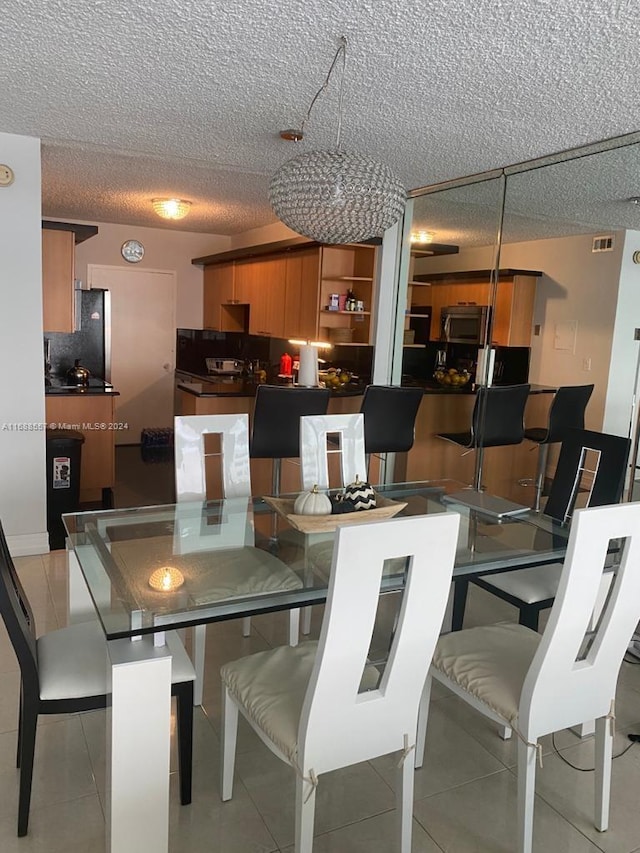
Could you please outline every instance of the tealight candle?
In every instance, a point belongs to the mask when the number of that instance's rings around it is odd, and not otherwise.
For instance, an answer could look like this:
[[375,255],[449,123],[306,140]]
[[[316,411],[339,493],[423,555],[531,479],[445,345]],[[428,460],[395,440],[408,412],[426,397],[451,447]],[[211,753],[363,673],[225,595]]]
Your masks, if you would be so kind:
[[170,566],[165,566],[157,569],[152,573],[149,579],[149,584],[154,590],[164,592],[170,592],[179,588],[184,582],[184,576],[177,568]]

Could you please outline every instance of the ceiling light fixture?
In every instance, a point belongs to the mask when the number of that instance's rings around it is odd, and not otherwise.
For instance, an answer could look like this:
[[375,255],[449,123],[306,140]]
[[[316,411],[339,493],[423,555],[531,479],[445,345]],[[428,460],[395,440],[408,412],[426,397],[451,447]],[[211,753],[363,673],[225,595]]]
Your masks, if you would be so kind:
[[386,165],[355,153],[348,153],[340,150],[343,109],[344,80],[347,38],[341,37],[339,46],[324,82],[314,97],[300,128],[281,131],[282,138],[298,142],[304,137],[304,129],[319,96],[327,87],[338,59],[342,57],[337,134],[335,150],[315,151],[303,154],[288,161],[275,172],[270,183],[269,197],[272,208],[281,221],[297,232],[319,242],[336,244],[358,242],[380,236],[400,219],[405,207],[406,193],[404,188]]
[[419,230],[421,231],[412,232],[410,236],[410,242],[413,244],[427,244],[432,243],[435,235],[434,232]]
[[174,198],[156,198],[152,200],[152,205],[155,212],[163,218],[176,220],[184,218],[188,214],[191,207],[192,202]]

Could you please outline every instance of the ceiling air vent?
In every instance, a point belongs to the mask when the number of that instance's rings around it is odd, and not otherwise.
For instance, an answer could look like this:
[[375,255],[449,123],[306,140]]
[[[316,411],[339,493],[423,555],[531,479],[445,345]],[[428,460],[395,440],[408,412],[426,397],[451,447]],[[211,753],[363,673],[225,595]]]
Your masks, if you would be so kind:
[[613,236],[599,236],[593,238],[592,253],[600,252],[607,252],[613,250]]

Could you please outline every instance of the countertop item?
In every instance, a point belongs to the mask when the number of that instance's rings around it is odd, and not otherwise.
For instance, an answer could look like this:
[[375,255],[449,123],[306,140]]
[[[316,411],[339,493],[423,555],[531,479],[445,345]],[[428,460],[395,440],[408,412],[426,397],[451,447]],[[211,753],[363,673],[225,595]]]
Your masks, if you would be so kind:
[[[254,397],[260,384],[275,384],[254,382],[251,377],[244,377],[236,378],[232,377],[220,378],[218,381],[195,376],[193,381],[178,382],[177,389],[184,391],[198,397],[224,396],[235,397]],[[358,396],[364,393],[365,384],[347,384],[332,389],[332,396],[340,397],[345,396]],[[290,384],[290,387],[294,387],[291,383],[282,382],[283,385]]]

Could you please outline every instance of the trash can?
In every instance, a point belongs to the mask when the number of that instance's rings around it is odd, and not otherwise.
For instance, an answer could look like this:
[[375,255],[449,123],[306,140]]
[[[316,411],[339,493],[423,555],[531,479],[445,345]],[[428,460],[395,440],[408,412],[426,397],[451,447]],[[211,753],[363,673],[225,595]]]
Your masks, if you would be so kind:
[[51,551],[63,549],[65,542],[65,532],[61,517],[62,513],[78,512],[79,504],[81,461],[81,453],[84,436],[81,432],[63,429],[55,430],[47,428],[46,433],[47,508],[47,526]]

